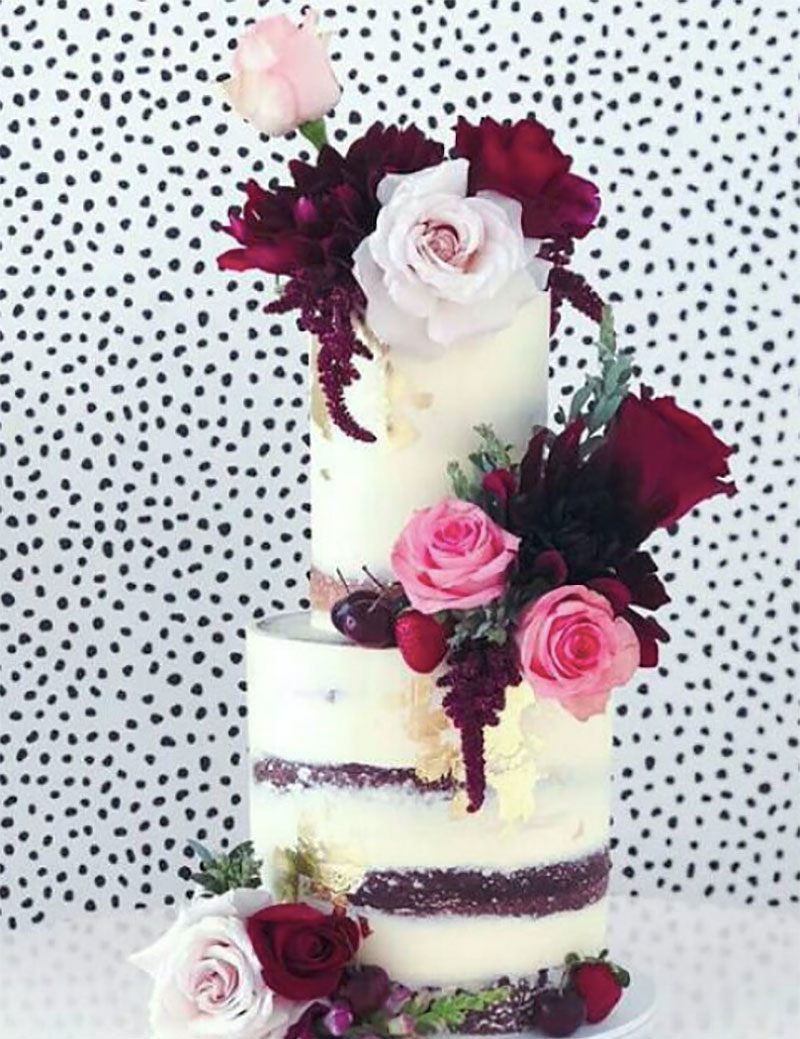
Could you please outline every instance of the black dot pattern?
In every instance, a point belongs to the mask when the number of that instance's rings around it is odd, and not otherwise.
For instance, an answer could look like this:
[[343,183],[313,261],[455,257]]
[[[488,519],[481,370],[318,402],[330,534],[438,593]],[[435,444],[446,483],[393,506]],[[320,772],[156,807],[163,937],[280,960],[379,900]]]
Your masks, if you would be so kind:
[[[280,2],[187,0],[7,0],[0,8],[0,809],[0,911],[11,927],[74,906],[99,909],[171,902],[185,889],[177,873],[187,836],[219,844],[246,834],[242,630],[252,616],[304,605],[309,536],[306,342],[289,320],[277,321],[260,312],[273,289],[269,279],[218,273],[214,258],[227,244],[214,228],[248,175],[268,182],[306,148],[300,139],[267,141],[226,110],[213,88],[247,19],[295,7]],[[412,121],[446,140],[457,113],[519,117],[534,111],[604,190],[602,225],[580,246],[577,265],[615,305],[623,342],[636,345],[644,379],[702,412],[735,444],[739,498],[712,502],[655,546],[673,598],[664,618],[674,637],[657,672],[643,672],[617,700],[616,876],[621,888],[774,903],[800,899],[800,700],[798,696],[798,262],[797,81],[800,10],[795,3],[575,0],[563,5],[511,0],[356,1],[325,6],[335,68],[345,89],[334,137],[354,135],[375,119]],[[553,398],[570,391],[590,355],[591,329],[567,312],[553,347]]]

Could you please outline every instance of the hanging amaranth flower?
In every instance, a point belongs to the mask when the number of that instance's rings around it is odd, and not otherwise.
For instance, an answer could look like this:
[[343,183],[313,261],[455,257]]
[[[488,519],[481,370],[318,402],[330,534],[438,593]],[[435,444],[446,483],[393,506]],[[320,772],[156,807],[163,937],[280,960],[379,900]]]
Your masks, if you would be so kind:
[[486,789],[484,746],[484,727],[498,724],[500,716],[505,706],[507,688],[515,686],[522,680],[516,648],[512,639],[501,645],[484,639],[468,641],[449,655],[447,662],[447,671],[436,683],[447,691],[443,699],[443,707],[453,724],[460,732],[463,760],[465,768],[469,812],[478,812],[484,800]]
[[321,385],[333,422],[352,438],[373,441],[374,435],[360,426],[351,415],[344,400],[344,390],[360,377],[353,358],[373,356],[353,328],[353,319],[363,316],[365,298],[352,273],[353,255],[358,244],[374,230],[379,207],[376,188],[386,174],[414,172],[442,162],[444,146],[429,139],[413,125],[403,129],[375,124],[343,154],[330,145],[323,145],[315,163],[295,161],[288,164],[294,185],[267,190],[252,180],[244,186],[247,197],[244,207],[231,207],[228,225],[221,228],[240,244],[217,258],[221,269],[239,271],[255,269],[288,278],[279,298],[265,308],[270,314],[298,310],[300,326],[318,337],[321,345],[317,361]]

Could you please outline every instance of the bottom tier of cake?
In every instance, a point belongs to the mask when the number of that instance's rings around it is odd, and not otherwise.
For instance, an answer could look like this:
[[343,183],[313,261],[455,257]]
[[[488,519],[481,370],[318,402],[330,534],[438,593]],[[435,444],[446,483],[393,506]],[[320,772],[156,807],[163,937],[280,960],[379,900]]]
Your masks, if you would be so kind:
[[[568,953],[596,954],[605,944],[608,873],[610,722],[605,714],[581,723],[554,701],[536,701],[526,684],[508,690],[508,707],[498,728],[487,730],[488,797],[480,812],[466,813],[460,777],[459,737],[443,714],[435,678],[410,673],[397,651],[362,649],[311,627],[307,614],[278,616],[249,630],[247,650],[249,725],[251,756],[251,833],[257,852],[273,870],[284,861],[279,850],[305,844],[330,891],[347,891],[348,902],[368,919],[372,934],[363,946],[363,960],[379,964],[406,985],[481,987],[507,977],[523,994],[541,969],[560,965]],[[491,1030],[513,1030],[514,1021],[496,1022]]]

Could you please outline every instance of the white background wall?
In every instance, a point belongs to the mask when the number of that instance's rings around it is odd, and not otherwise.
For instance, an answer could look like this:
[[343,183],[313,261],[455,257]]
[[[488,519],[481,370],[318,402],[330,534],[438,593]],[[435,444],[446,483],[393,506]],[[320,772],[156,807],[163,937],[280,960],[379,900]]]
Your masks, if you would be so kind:
[[[259,312],[273,288],[263,279],[221,275],[213,259],[227,244],[211,227],[238,198],[237,181],[276,176],[302,143],[260,140],[223,107],[211,89],[245,20],[298,5],[251,0],[0,0],[0,912],[12,923],[56,914],[68,902],[91,905],[154,903],[180,895],[183,839],[245,836],[242,628],[257,613],[303,605],[309,522],[305,463],[307,357],[292,320],[276,321]],[[577,264],[615,303],[624,342],[635,345],[646,381],[704,413],[739,450],[734,462],[741,496],[716,500],[657,546],[673,599],[666,619],[674,638],[657,673],[646,673],[618,699],[616,857],[619,886],[770,902],[800,898],[800,700],[798,696],[798,379],[796,366],[798,201],[797,81],[800,10],[796,3],[571,0],[565,5],[498,0],[358,1],[325,6],[336,68],[346,92],[335,125],[349,139],[377,117],[413,121],[446,140],[456,112],[519,117],[534,111],[604,190],[604,222],[580,248]],[[554,397],[567,390],[588,353],[589,326],[568,316],[553,347]]]

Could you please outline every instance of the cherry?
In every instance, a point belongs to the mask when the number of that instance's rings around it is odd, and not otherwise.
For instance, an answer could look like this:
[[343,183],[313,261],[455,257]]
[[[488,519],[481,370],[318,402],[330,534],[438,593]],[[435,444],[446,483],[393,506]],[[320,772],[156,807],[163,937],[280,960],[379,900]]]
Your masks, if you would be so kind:
[[532,1010],[533,1024],[547,1036],[554,1037],[572,1036],[585,1021],[585,1001],[575,989],[569,987],[563,990],[555,988],[544,989],[535,996]]
[[367,589],[360,589],[350,593],[335,603],[331,611],[331,620],[338,631],[352,641],[359,645],[372,648],[387,648],[395,645],[394,620],[396,610],[392,601],[379,590]]

